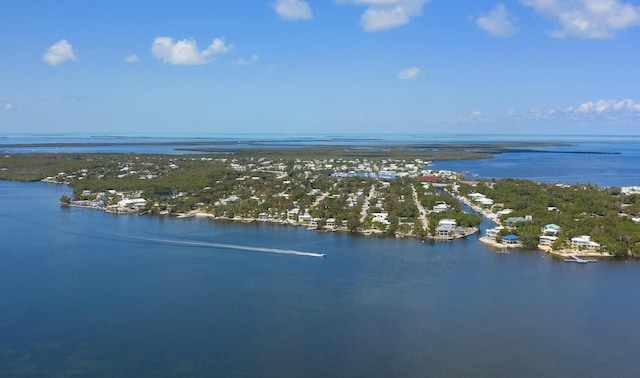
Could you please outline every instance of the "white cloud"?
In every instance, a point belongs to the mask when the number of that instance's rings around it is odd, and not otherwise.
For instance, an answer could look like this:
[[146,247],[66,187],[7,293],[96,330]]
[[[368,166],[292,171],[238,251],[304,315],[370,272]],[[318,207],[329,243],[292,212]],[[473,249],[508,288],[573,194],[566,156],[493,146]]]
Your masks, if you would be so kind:
[[223,55],[229,52],[234,46],[228,45],[221,39],[215,38],[212,42],[206,49],[200,51],[194,39],[183,39],[179,41],[174,41],[174,39],[169,37],[158,37],[154,39],[151,49],[152,54],[157,58],[162,60],[165,63],[177,65],[197,65],[209,63],[216,59],[216,57]]
[[69,60],[75,60],[76,58],[74,51],[73,53],[72,45],[67,42],[66,39],[61,39],[48,48],[44,55],[42,56],[42,60],[49,65],[54,66],[61,64]]
[[273,5],[273,7],[280,18],[287,20],[304,20],[313,18],[312,12],[307,2],[302,0],[277,0]]
[[455,122],[460,123],[473,123],[485,120],[480,111],[473,111],[468,115],[460,115],[455,121]]
[[617,32],[640,25],[640,6],[636,6],[630,3],[625,3],[619,0],[519,0],[523,5],[531,7],[537,12],[555,19],[559,24],[559,28],[550,32],[549,35],[557,38],[576,37],[588,39],[607,39],[614,38]]
[[597,120],[605,120],[615,122],[621,122],[625,120],[636,120],[640,119],[640,104],[630,99],[616,100],[617,99],[600,100],[584,102],[576,106],[567,106],[569,107],[558,106],[550,108],[532,108],[526,114],[521,115],[513,111],[508,112],[505,118],[512,120],[552,120],[575,121],[583,121],[588,119]]
[[128,55],[125,59],[125,62],[130,63],[134,63],[139,61],[139,57],[136,55],[134,54],[130,54],[132,55]]
[[371,32],[389,29],[401,26],[410,22],[411,18],[421,16],[423,5],[431,0],[343,0],[339,1],[359,5],[366,5],[367,8],[361,17],[361,26],[366,31]]
[[586,102],[581,104],[574,110],[572,107],[565,110],[581,114],[590,115],[596,115],[616,113],[629,114],[640,116],[640,103],[637,103],[630,99],[618,100],[611,99],[607,100],[602,99],[594,102]]
[[259,55],[255,54],[253,55],[252,55],[250,59],[246,59],[242,58],[235,60],[233,63],[238,66],[245,66],[250,65],[258,61],[259,59]]
[[419,68],[415,67],[411,67],[405,69],[401,71],[397,74],[397,78],[403,80],[408,80],[415,79],[420,75],[421,71]]
[[6,104],[5,102],[4,109],[10,111],[13,107],[13,105],[12,104],[7,102]]
[[515,18],[507,9],[503,4],[499,4],[488,13],[483,15],[482,15],[476,19],[476,25],[486,32],[494,36],[501,37],[508,37],[516,33],[517,29],[514,24]]

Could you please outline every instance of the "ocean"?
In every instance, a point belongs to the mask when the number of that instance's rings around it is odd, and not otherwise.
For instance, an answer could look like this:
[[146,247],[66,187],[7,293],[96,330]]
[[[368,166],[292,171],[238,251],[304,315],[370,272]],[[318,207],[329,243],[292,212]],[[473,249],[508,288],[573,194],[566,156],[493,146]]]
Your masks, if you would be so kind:
[[[0,377],[49,376],[310,376],[403,376],[640,376],[637,315],[640,309],[640,294],[634,289],[640,267],[639,260],[601,260],[594,264],[569,264],[536,251],[522,250],[503,255],[477,241],[478,236],[453,242],[423,243],[414,239],[376,238],[340,233],[319,233],[291,226],[227,223],[198,218],[183,219],[129,215],[113,215],[91,210],[59,207],[56,200],[71,189],[53,184],[0,182]],[[622,154],[506,153],[488,161],[471,161],[461,170],[492,178],[509,173],[500,166],[503,155],[540,164],[542,159],[561,158],[577,167],[593,167],[568,179],[614,185],[608,168],[629,172],[629,185],[640,185],[631,162],[626,166],[600,161],[639,153],[638,145],[608,143],[556,148],[610,149]],[[326,258],[273,253],[269,250],[289,250],[326,254]],[[539,176],[553,182],[566,180],[561,169]],[[535,176],[538,168],[524,164],[511,172]],[[489,162],[499,163],[492,171]]]

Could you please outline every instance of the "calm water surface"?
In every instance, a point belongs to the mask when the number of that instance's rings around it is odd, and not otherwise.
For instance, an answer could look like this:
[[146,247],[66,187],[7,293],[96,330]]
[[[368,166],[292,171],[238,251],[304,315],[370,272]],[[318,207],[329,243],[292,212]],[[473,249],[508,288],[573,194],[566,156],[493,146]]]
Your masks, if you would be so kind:
[[[299,228],[261,224],[216,223],[208,220],[109,215],[99,211],[59,208],[56,200],[70,189],[50,184],[0,182],[0,376],[384,376],[639,376],[640,295],[636,289],[640,265],[637,261],[603,261],[587,265],[569,264],[530,250],[501,255],[479,243],[475,237],[454,243],[425,244],[411,239],[375,239],[336,233],[316,233]],[[219,243],[327,253],[326,259],[319,258],[176,244],[171,242]]]

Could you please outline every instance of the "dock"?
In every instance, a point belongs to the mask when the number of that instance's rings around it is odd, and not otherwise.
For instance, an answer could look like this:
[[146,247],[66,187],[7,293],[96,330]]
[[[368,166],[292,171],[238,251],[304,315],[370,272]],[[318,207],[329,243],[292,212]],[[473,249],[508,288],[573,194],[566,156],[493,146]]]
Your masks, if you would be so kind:
[[567,259],[564,259],[565,262],[571,262],[580,263],[582,264],[595,262],[598,260],[594,259],[584,259],[580,258],[575,255],[570,255],[569,257],[571,258]]

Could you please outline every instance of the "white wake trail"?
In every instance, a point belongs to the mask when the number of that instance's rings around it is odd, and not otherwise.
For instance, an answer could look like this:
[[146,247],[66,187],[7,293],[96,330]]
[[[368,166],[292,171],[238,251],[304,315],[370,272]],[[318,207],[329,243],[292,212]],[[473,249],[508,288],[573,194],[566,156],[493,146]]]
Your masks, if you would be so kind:
[[127,235],[120,235],[129,238],[154,242],[158,242],[176,245],[221,248],[228,249],[249,251],[269,253],[284,254],[313,257],[325,257],[326,254],[308,252],[282,249],[239,245],[233,244],[219,243],[205,242],[187,241],[167,239],[151,238],[142,237]]

